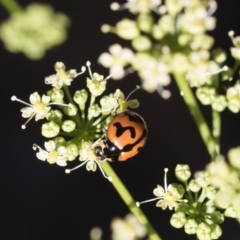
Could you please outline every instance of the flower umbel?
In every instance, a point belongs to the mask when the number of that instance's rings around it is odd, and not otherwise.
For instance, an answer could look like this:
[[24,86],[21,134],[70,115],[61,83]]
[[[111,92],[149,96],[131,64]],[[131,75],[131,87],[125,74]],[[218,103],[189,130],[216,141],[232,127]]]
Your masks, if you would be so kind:
[[141,202],[137,202],[136,205],[139,206],[140,206],[140,204],[153,201],[160,199],[155,206],[160,207],[164,210],[168,207],[171,210],[176,207],[179,203],[180,202],[186,202],[186,200],[182,198],[184,194],[184,190],[182,186],[178,184],[171,184],[167,186],[167,179],[166,177],[168,170],[166,167],[164,170],[165,174],[164,175],[164,188],[162,187],[163,186],[157,185],[157,189],[156,187],[153,192],[156,197],[157,195],[157,198],[152,199]]

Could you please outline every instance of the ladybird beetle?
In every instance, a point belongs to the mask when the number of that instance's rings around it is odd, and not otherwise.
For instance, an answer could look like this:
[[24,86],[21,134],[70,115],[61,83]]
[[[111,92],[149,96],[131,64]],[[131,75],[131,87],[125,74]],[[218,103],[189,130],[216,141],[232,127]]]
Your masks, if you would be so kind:
[[131,111],[124,111],[115,116],[114,118],[110,123],[106,132],[105,136],[102,137],[98,143],[98,144],[94,149],[95,153],[99,160],[107,160],[111,162],[118,161],[125,161],[134,156],[143,148],[146,142],[147,136],[147,126],[144,120],[140,115],[135,112]]

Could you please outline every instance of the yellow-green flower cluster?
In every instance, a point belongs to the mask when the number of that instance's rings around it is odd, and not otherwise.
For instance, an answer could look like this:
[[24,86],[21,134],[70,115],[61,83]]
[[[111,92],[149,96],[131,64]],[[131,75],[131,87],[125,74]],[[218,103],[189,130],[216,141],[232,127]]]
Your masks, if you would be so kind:
[[240,148],[236,147],[229,150],[228,154],[228,158],[229,162],[225,161],[225,160],[222,156],[218,156],[214,161],[207,165],[206,170],[209,177],[210,184],[215,187],[218,191],[214,199],[215,205],[225,210],[224,215],[228,217],[236,218],[240,223],[240,212],[239,208],[240,204],[240,183],[239,179],[240,161]]
[[[104,53],[100,56],[99,61],[102,65],[110,69],[111,73],[114,74],[114,69],[117,65],[120,70],[116,70],[118,78],[122,77],[130,72],[137,71],[142,81],[142,85],[144,89],[150,92],[157,90],[163,97],[167,98],[171,95],[163,89],[170,84],[170,74],[187,74],[187,79],[192,87],[198,87],[202,85],[212,77],[203,73],[210,71],[215,71],[221,68],[221,65],[211,60],[211,55],[209,51],[214,42],[213,38],[209,36],[206,32],[215,28],[215,19],[212,15],[216,9],[217,6],[215,1],[201,1],[199,0],[187,1],[165,0],[164,2],[156,0],[147,0],[143,1],[133,0],[128,0],[127,3],[121,6],[116,3],[111,4],[113,10],[128,8],[130,12],[134,14],[135,19],[126,18],[122,19],[113,26],[106,24],[101,27],[104,33],[111,32],[126,40],[130,41],[133,49],[131,56],[124,62],[122,56],[118,55],[122,60],[117,62],[108,59],[116,59],[115,55],[111,49],[117,44],[110,47],[110,53]],[[109,58],[102,58],[103,55]],[[132,51],[128,48],[128,52]],[[125,75],[122,71],[125,70]]]
[[[141,202],[136,202],[137,206],[143,203],[159,200],[156,205],[164,210],[168,208],[174,211],[170,220],[171,225],[176,228],[183,228],[186,233],[190,235],[196,234],[198,240],[208,240],[217,239],[222,235],[222,231],[220,224],[224,221],[224,217],[237,217],[237,205],[239,207],[240,195],[236,193],[236,189],[240,186],[238,177],[235,172],[227,168],[227,164],[222,160],[217,160],[208,165],[207,170],[208,171],[198,172],[193,180],[191,177],[191,171],[188,165],[178,164],[175,169],[175,174],[178,180],[182,182],[182,184],[178,184],[176,183],[167,185],[166,176],[168,169],[165,168],[164,187],[158,186],[153,191],[155,198]],[[229,157],[233,167],[240,168],[240,147],[229,151]],[[231,194],[235,190],[235,195]],[[233,190],[233,184],[235,187]]]
[[70,25],[70,21],[67,16],[61,13],[55,13],[50,5],[45,5],[33,3],[28,5],[25,9],[17,11],[11,14],[10,18],[4,21],[0,26],[0,37],[8,51],[15,53],[23,52],[29,59],[34,60],[40,59],[44,56],[46,51],[62,43],[66,40],[67,36],[66,28]]
[[[54,87],[41,97],[36,91],[30,95],[30,103],[24,102],[13,95],[12,100],[20,102],[26,105],[21,111],[23,117],[27,119],[26,123],[21,127],[25,130],[27,123],[35,117],[35,121],[43,120],[45,121],[42,125],[41,132],[44,137],[48,139],[44,144],[45,150],[34,143],[33,149],[38,151],[37,154],[38,159],[45,161],[51,164],[56,164],[60,166],[66,166],[68,161],[73,161],[78,157],[81,163],[77,168],[86,164],[87,171],[96,171],[97,166],[100,166],[100,162],[97,158],[94,149],[95,144],[100,140],[109,123],[115,115],[130,108],[137,108],[140,103],[136,100],[128,100],[129,96],[125,99],[124,94],[118,89],[113,93],[103,96],[109,76],[105,78],[101,75],[97,73],[92,73],[90,65],[90,61],[86,63],[89,75],[86,80],[87,89],[79,89],[72,95],[68,87],[70,86],[74,78],[85,72],[86,68],[84,65],[79,73],[74,69],[66,70],[65,64],[59,61],[55,65],[56,74],[53,74],[45,78],[45,83]],[[104,176],[110,180],[112,179],[106,176],[102,169],[100,168]],[[67,169],[67,174],[71,171]]]

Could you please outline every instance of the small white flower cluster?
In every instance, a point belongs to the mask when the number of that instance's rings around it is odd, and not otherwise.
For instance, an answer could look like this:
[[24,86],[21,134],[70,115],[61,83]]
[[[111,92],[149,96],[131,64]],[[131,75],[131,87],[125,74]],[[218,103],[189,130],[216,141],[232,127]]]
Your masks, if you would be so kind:
[[17,11],[11,14],[10,18],[3,22],[0,26],[0,38],[3,42],[7,50],[14,53],[23,52],[30,60],[37,60],[42,58],[45,54],[45,52],[55,46],[62,44],[66,40],[67,36],[66,29],[69,25],[70,21],[67,16],[61,13],[54,13],[54,12],[51,6],[42,4],[32,3],[27,6],[26,8],[21,11]]
[[[220,64],[211,60],[209,50],[212,46],[214,42],[213,38],[206,34],[206,31],[215,29],[215,19],[212,15],[216,9],[217,5],[215,0],[207,1],[204,2],[199,0],[187,1],[165,0],[164,3],[160,0],[128,0],[127,4],[121,5],[114,3],[111,6],[112,10],[127,9],[136,16],[136,20],[125,18],[116,23],[115,27],[105,24],[101,27],[104,33],[111,32],[126,40],[130,41],[134,51],[130,49],[122,47],[117,43],[109,47],[109,53],[103,53],[99,58],[99,62],[105,67],[109,68],[115,79],[119,79],[134,71],[137,71],[142,81],[142,87],[149,92],[153,92],[157,90],[163,98],[170,98],[170,91],[163,89],[170,84],[171,80],[170,75],[175,74],[187,75],[187,80],[192,87],[199,87],[206,83],[212,77],[206,72],[215,72],[222,68]],[[153,12],[158,14],[159,18],[153,17]]]
[[[129,108],[138,108],[139,102],[135,99],[129,100],[130,95],[140,87],[138,87],[125,98],[123,93],[119,89],[107,96],[101,96],[105,90],[107,81],[111,76],[105,78],[101,75],[97,73],[92,73],[90,65],[90,61],[86,63],[89,75],[86,80],[86,85],[89,90],[83,89],[77,90],[72,98],[68,88],[71,84],[74,78],[84,73],[86,69],[85,65],[82,67],[81,72],[77,73],[76,69],[67,70],[63,62],[56,62],[55,67],[56,73],[45,78],[45,83],[54,87],[46,93],[48,94],[41,96],[36,92],[30,95],[30,103],[25,102],[14,96],[11,99],[22,103],[28,106],[21,109],[22,117],[27,118],[26,122],[21,128],[26,129],[26,124],[35,117],[35,121],[42,120],[48,121],[43,124],[41,130],[42,135],[47,138],[55,138],[44,143],[45,150],[34,143],[33,149],[38,151],[37,158],[43,161],[46,161],[51,164],[55,163],[60,166],[67,166],[67,161],[74,161],[79,155],[79,159],[82,163],[78,166],[72,169],[66,169],[67,173],[86,164],[87,171],[95,171],[99,167],[104,177],[111,181],[111,177],[106,176],[101,167],[103,161],[98,159],[95,153],[95,146],[101,139],[104,133],[103,129],[107,127],[113,116]],[[88,94],[91,94],[90,100],[88,101]],[[59,109],[51,109],[54,105]]]

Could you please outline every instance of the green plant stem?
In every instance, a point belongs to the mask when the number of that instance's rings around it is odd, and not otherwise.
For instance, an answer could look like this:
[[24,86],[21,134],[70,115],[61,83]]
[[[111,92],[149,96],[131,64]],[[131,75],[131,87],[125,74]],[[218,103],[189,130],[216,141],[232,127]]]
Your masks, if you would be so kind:
[[22,8],[18,3],[17,1],[13,0],[0,0],[0,2],[3,6],[9,13],[13,13],[17,11],[21,11],[22,9]]
[[220,152],[220,143],[221,127],[221,113],[212,109],[212,132],[213,138],[214,136],[216,151],[218,155]]
[[[69,89],[67,85],[63,85],[63,89],[67,97],[69,102],[73,105],[75,105],[70,93]],[[71,117],[76,121],[77,126],[81,129],[82,127],[82,121],[79,115],[80,114],[77,114],[74,116]]]
[[103,168],[106,174],[112,178],[112,183],[114,187],[121,197],[122,199],[128,207],[131,212],[135,215],[141,224],[145,225],[148,231],[149,239],[154,240],[161,240],[160,236],[158,234],[155,229],[154,229],[150,223],[150,222],[140,208],[136,206],[136,202],[135,201],[124,185],[111,167],[109,163],[108,162],[104,162],[102,165]]
[[213,138],[210,130],[200,110],[196,100],[191,89],[187,83],[186,79],[185,79],[184,75],[179,74],[174,72],[174,76],[177,84],[180,90],[183,94],[183,97],[186,104],[198,128],[199,132],[208,151],[211,157],[213,158],[215,157],[217,153],[216,151],[215,142]]

